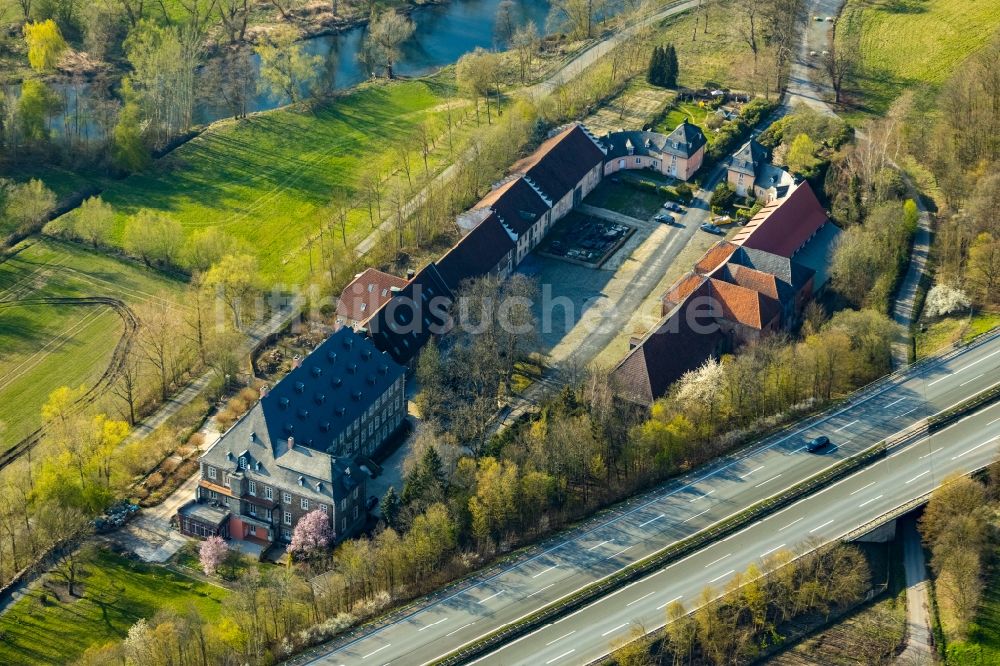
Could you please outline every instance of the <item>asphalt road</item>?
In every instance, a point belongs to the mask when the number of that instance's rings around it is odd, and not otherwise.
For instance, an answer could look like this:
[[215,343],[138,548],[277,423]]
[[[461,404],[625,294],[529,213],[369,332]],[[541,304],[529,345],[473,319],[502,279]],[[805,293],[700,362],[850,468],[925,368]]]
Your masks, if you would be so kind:
[[[1000,378],[1000,331],[975,345],[913,369],[855,395],[848,404],[802,423],[800,427],[778,434],[750,450],[672,481],[621,506],[603,518],[550,539],[538,554],[485,579],[476,579],[449,596],[434,601],[402,619],[339,646],[311,663],[324,664],[426,664],[624,567],[756,503],[913,424],[995,384]],[[657,607],[675,597],[694,599],[706,583],[721,588],[728,578],[773,547],[789,548],[809,537],[834,538],[906,499],[928,491],[950,469],[965,469],[995,456],[995,448],[982,433],[1000,433],[1000,409],[993,408],[919,443],[908,446],[888,459],[793,506],[664,570],[682,574],[657,573],[648,583],[640,583],[598,601],[594,614],[585,609],[553,626],[569,622],[563,633],[578,631],[562,646],[549,628],[507,646],[485,659],[490,663],[583,663],[607,651],[610,640],[625,634],[634,616],[652,630],[664,612]],[[821,455],[806,453],[805,441],[821,433],[830,437],[833,445]]]
[[586,664],[610,652],[612,641],[627,637],[633,624],[649,632],[664,625],[667,605],[677,600],[693,611],[706,585],[718,595],[734,573],[744,570],[752,563],[760,564],[771,554],[781,550],[800,552],[833,540],[899,506],[932,490],[949,472],[970,472],[994,460],[1000,440],[1000,403],[993,406],[900,450],[893,458],[887,458],[707,548],[538,631],[512,643],[474,663],[484,664]]

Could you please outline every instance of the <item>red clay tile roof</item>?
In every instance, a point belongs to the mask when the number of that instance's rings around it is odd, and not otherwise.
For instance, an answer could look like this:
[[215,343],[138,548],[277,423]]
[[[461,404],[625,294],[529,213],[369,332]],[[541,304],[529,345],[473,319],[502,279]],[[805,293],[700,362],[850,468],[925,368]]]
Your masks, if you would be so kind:
[[663,296],[663,301],[668,304],[673,305],[679,304],[690,294],[703,284],[706,279],[706,277],[693,272],[688,272],[676,281]]
[[733,263],[728,263],[713,276],[753,290],[779,301],[779,293],[778,280],[774,275]]
[[578,122],[567,127],[542,143],[536,151],[514,164],[511,169],[511,173],[524,175],[531,179],[554,204],[560,200],[577,185],[590,170],[604,161],[604,152]]
[[713,299],[720,309],[720,315],[724,319],[742,324],[758,330],[763,329],[773,322],[775,318],[780,316],[781,306],[776,300],[751,289],[712,278],[703,287],[696,292],[696,296],[705,296]]
[[826,213],[807,182],[803,182],[786,198],[773,201],[765,206],[732,238],[732,242],[747,248],[757,249],[790,258],[817,232],[828,219]]
[[737,249],[737,245],[725,240],[717,242],[705,252],[701,259],[696,263],[694,268],[695,272],[706,276],[726,262]]
[[338,300],[336,312],[338,316],[359,322],[363,322],[380,308],[386,302],[393,296],[392,287],[401,288],[407,283],[405,279],[371,268],[369,268],[356,276],[354,280],[345,287]]
[[502,218],[503,222],[519,235],[526,233],[543,214],[548,210],[549,206],[538,192],[526,182],[522,176],[518,176],[503,183],[490,192],[475,205],[473,209],[490,208]]

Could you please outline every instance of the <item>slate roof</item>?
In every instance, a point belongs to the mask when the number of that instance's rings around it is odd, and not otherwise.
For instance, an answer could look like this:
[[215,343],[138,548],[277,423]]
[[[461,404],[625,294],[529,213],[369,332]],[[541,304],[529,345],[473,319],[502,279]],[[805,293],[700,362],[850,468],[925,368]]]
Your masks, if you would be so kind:
[[763,250],[775,254],[790,258],[827,222],[827,215],[807,182],[803,182],[797,187],[786,198],[773,201],[766,205],[732,238],[732,242],[747,248]]
[[351,492],[363,479],[363,472],[352,458],[341,458],[295,443],[289,451],[286,436],[272,440],[262,406],[259,401],[211,447],[200,457],[200,461],[231,472],[237,471],[239,457],[246,456],[248,464],[243,472],[247,477],[281,488],[294,489],[297,494],[321,501],[337,500]]
[[814,290],[818,290],[824,286],[829,279],[833,253],[842,230],[829,220],[820,229],[795,256],[795,263],[815,272],[814,279]]
[[514,174],[521,174],[530,179],[553,204],[559,201],[579,183],[588,172],[596,166],[603,163],[605,156],[603,149],[589,134],[581,124],[573,123],[542,143],[536,151],[515,163],[510,170]]
[[757,168],[762,164],[766,163],[768,156],[768,152],[766,148],[754,139],[751,139],[744,144],[734,153],[730,157],[727,164],[728,169],[752,176],[756,175]]
[[404,374],[405,370],[386,354],[378,351],[369,339],[349,328],[341,328],[301,361],[300,365],[281,380],[223,435],[200,459],[222,469],[237,470],[240,457],[245,457],[248,463],[243,472],[249,477],[286,488],[296,487],[296,493],[323,498],[341,498],[363,481],[362,473],[352,458],[340,455],[335,443],[340,434],[395,382]]
[[368,409],[406,370],[386,353],[378,350],[371,340],[349,328],[341,328],[302,360],[301,364],[275,385],[260,402],[272,442],[293,436],[296,443],[321,451],[327,451],[333,440]]
[[677,307],[667,314],[615,368],[612,373],[612,381],[617,392],[626,399],[645,405],[665,395],[670,385],[685,373],[698,367],[710,356],[717,354],[724,341],[724,335],[714,326],[710,332],[697,332],[691,327],[685,304]]
[[336,312],[337,316],[356,321],[363,322],[389,300],[393,294],[392,288],[402,288],[406,283],[405,279],[371,268],[369,268],[357,275],[345,288],[338,299]]
[[751,248],[741,247],[730,258],[729,263],[747,267],[763,273],[774,275],[780,283],[784,283],[794,292],[798,292],[813,274],[813,270],[789,258],[764,251]]
[[405,365],[417,354],[432,334],[445,333],[449,318],[447,311],[454,297],[433,262],[422,269],[391,299],[368,320],[369,335],[378,349],[389,353],[397,363]]
[[662,148],[663,152],[685,158],[689,158],[708,142],[700,128],[690,123],[686,119],[667,136]]
[[529,184],[523,176],[518,175],[500,184],[478,202],[473,209],[490,208],[499,216],[505,225],[518,236],[525,234],[550,208],[552,202],[545,199],[536,188]]
[[461,283],[465,280],[480,277],[492,271],[515,247],[511,232],[506,229],[494,211],[482,222],[461,239],[444,255],[436,263],[437,270],[444,283],[452,293],[457,292]]

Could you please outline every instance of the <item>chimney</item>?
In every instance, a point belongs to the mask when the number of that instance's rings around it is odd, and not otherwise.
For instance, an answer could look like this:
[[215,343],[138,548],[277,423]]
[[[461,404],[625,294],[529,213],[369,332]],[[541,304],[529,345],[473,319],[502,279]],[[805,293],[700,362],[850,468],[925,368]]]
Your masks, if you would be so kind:
[[287,450],[289,451],[293,451],[294,449],[294,437],[289,436],[287,440]]
[[300,355],[296,354],[293,358],[292,363],[292,369],[295,369],[300,367],[301,363],[301,359]]
[[408,281],[413,279],[415,276],[415,271],[411,268],[412,269],[407,269],[406,274],[406,278]]

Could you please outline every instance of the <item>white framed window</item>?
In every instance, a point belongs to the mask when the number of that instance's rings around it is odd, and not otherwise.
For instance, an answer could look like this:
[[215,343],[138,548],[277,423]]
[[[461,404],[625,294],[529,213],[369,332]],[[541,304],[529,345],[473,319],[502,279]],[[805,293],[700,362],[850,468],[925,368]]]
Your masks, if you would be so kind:
[[358,506],[355,505],[354,508],[354,512],[353,510],[355,520],[358,518],[359,514],[359,510]]
[[238,464],[239,462],[239,468],[244,471],[247,467],[247,461],[246,457],[242,456],[239,459]]
[[206,466],[206,471],[208,479],[215,480],[217,477],[217,469],[211,466]]
[[319,509],[324,513],[328,513],[328,508],[327,504],[323,503],[319,503]]
[[248,534],[252,536],[256,536],[256,527],[252,525],[248,525]]
[[346,512],[346,498],[344,498],[340,500],[340,511],[342,512]]
[[291,512],[286,511],[284,512],[283,513],[283,520],[284,524],[289,525],[291,525],[292,520],[292,516]]
[[304,498],[300,498],[300,507],[304,510],[308,510],[309,508],[309,501],[308,499],[303,497]]
[[291,494],[287,492],[283,492],[282,495],[282,502],[285,504],[291,504],[292,500],[292,498]]
[[359,487],[355,487],[352,492],[352,497],[356,499],[358,498],[359,492]]
[[341,518],[341,530],[342,532],[346,531],[346,527],[347,525],[346,521],[346,517]]
[[265,486],[264,489],[264,495],[266,499],[271,500],[273,499],[273,490],[270,486]]
[[248,490],[251,495],[256,496],[256,482],[253,480],[249,480],[248,485]]

